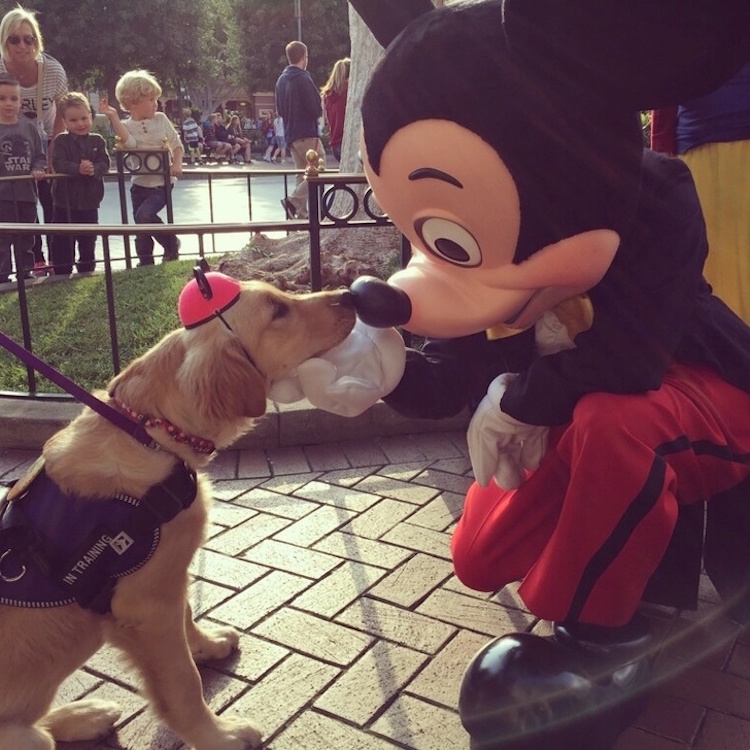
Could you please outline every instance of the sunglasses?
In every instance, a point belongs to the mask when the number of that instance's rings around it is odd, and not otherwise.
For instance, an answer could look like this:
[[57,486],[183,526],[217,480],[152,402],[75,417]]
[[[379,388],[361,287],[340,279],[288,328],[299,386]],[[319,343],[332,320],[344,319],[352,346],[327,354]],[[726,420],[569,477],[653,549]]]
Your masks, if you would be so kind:
[[9,44],[15,45],[19,45],[23,41],[24,44],[28,46],[36,46],[37,39],[34,35],[28,34],[21,36],[13,34],[9,36],[7,40]]

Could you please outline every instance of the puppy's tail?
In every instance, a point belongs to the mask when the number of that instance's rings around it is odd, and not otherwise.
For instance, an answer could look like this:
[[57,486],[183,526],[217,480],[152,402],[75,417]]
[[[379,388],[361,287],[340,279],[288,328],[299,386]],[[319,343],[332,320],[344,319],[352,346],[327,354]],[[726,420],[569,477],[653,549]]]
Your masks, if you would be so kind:
[[18,724],[0,724],[0,750],[55,750],[55,741],[48,730],[33,726],[25,726]]

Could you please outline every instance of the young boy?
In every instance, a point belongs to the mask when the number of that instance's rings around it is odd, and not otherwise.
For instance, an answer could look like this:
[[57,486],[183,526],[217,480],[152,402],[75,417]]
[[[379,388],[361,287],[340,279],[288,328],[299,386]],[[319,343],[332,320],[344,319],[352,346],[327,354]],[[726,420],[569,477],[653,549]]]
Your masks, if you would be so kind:
[[[34,124],[27,118],[19,118],[21,107],[20,85],[17,79],[4,71],[0,76],[0,178],[30,176],[34,179],[0,179],[0,222],[25,223],[32,224],[36,222],[37,195],[36,182],[44,177],[46,160],[39,134]],[[18,266],[16,270],[16,277],[31,278],[34,261],[33,251],[34,235],[12,235],[0,232],[0,283],[8,282],[12,267],[12,248],[15,247]]]
[[[133,70],[124,74],[116,84],[115,93],[121,108],[130,114],[129,120],[121,121],[116,109],[104,98],[100,100],[99,111],[107,116],[123,148],[134,151],[167,148],[170,153],[170,185],[165,185],[161,169],[150,171],[146,160],[139,171],[134,171],[131,180],[131,199],[135,224],[148,224],[163,223],[158,214],[167,204],[167,192],[182,173],[183,145],[175,128],[163,112],[157,111],[158,99],[162,93],[161,87],[152,74],[143,70]],[[154,237],[147,235],[138,235],[135,244],[140,266],[153,264]],[[178,260],[179,239],[174,235],[158,235],[155,240],[164,248],[163,261]]]
[[[92,109],[85,95],[77,92],[70,92],[62,97],[58,103],[58,108],[64,120],[66,131],[55,138],[53,154],[53,167],[55,172],[70,176],[56,179],[52,185],[53,205],[53,223],[98,224],[98,210],[104,195],[104,185],[103,176],[109,171],[110,161],[105,142],[101,135],[91,132],[93,121]],[[79,257],[76,267],[79,273],[89,273],[95,271],[95,252],[96,236],[92,234],[76,235],[54,235],[51,242],[50,253],[55,275],[71,275],[75,254],[75,245],[77,240]]]
[[189,155],[190,163],[194,163],[195,158],[200,163],[202,159],[203,145],[203,133],[198,123],[193,116],[191,109],[186,107],[183,110],[182,133],[184,142]]

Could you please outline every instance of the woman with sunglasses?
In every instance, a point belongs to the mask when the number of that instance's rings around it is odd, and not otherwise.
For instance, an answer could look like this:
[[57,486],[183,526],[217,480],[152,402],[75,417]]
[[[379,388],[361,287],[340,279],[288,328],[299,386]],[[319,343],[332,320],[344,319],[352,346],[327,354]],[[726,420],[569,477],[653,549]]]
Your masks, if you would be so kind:
[[[22,114],[36,124],[43,144],[47,151],[48,171],[51,171],[51,143],[55,136],[65,130],[65,125],[56,105],[57,101],[68,89],[67,75],[62,65],[44,51],[43,39],[34,13],[23,8],[19,5],[5,14],[0,22],[0,72],[8,72],[18,79],[21,89]],[[52,215],[51,185],[47,179],[38,182],[39,196],[45,222],[50,222]],[[35,267],[45,267],[40,236],[34,243]]]

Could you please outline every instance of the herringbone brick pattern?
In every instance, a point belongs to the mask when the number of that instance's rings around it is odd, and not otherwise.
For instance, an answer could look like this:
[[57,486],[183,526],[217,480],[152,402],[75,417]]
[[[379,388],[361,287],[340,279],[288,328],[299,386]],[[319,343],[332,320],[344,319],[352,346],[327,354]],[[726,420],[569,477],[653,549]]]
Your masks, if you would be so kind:
[[[252,716],[261,727],[271,750],[439,750],[468,748],[468,738],[455,711],[462,672],[475,652],[493,638],[507,632],[546,628],[524,609],[512,586],[493,595],[470,591],[453,576],[449,543],[472,474],[462,433],[436,433],[289,448],[227,450],[211,464],[216,498],[206,542],[194,561],[192,598],[195,615],[205,621],[232,625],[242,631],[241,650],[225,661],[200,668],[208,701],[217,712]],[[657,670],[663,678],[642,715],[620,738],[615,750],[745,750],[750,747],[750,641],[718,613],[719,600],[706,580],[699,613],[654,612],[665,639]],[[64,683],[59,702],[91,695],[119,701],[124,711],[115,733],[93,744],[61,744],[61,750],[181,750],[183,746],[150,712],[138,692],[138,681],[107,647]],[[0,454],[0,481],[6,482],[23,473],[35,452],[8,450]]]

